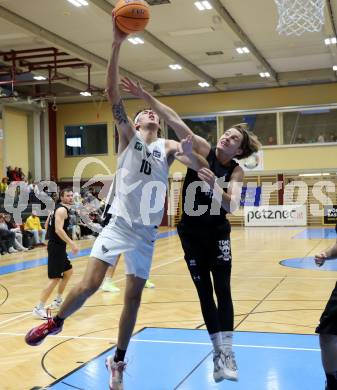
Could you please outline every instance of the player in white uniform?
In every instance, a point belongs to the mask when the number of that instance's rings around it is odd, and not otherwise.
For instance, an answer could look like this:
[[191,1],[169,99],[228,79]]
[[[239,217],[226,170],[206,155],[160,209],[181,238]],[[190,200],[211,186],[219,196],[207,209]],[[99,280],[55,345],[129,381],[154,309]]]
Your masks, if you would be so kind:
[[208,165],[205,159],[193,152],[191,135],[179,143],[172,140],[158,139],[159,117],[153,110],[144,110],[136,117],[134,125],[126,115],[118,86],[118,63],[120,47],[127,36],[115,27],[111,58],[109,62],[107,76],[107,92],[119,134],[118,169],[116,173],[116,185],[115,196],[109,211],[112,215],[110,222],[102,231],[96,240],[82,281],[72,289],[61,306],[57,315],[41,325],[30,330],[25,339],[29,345],[39,345],[47,335],[59,333],[62,329],[64,320],[81,307],[87,299],[100,287],[108,267],[114,264],[119,254],[124,253],[126,264],[126,283],[124,305],[120,320],[116,354],[107,358],[106,364],[110,374],[110,389],[123,389],[123,372],[125,368],[124,357],[135,325],[143,288],[150,270],[157,227],[161,221],[163,213],[169,167],[173,160],[177,159],[192,169],[198,170]]

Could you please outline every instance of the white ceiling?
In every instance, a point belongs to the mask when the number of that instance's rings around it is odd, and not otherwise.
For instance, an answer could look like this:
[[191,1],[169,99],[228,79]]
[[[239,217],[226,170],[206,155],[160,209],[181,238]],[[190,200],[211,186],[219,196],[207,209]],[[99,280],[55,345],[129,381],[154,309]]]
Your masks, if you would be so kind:
[[[170,4],[150,6],[151,18],[146,30],[151,33],[159,44],[151,42],[144,36],[145,44],[136,46],[126,41],[122,49],[120,63],[122,69],[150,82],[149,86],[159,84],[159,94],[177,94],[286,85],[288,80],[293,84],[329,82],[336,82],[336,74],[332,70],[332,65],[337,64],[336,47],[330,48],[324,45],[324,38],[334,33],[334,26],[326,22],[321,32],[306,33],[301,36],[280,36],[276,31],[278,15],[274,0],[218,0],[257,49],[260,56],[266,60],[279,77],[279,82],[272,79],[262,79],[257,75],[264,67],[259,59],[251,53],[247,55],[239,55],[234,48],[242,42],[215,9],[203,12],[198,11],[194,4],[194,0],[170,0]],[[105,86],[105,66],[109,56],[111,41],[111,21],[110,10],[116,2],[112,0],[88,0],[90,6],[77,8],[65,0],[0,0],[0,51],[19,50],[46,47],[56,47],[88,62],[88,58],[93,54],[92,85],[103,90]],[[59,72],[71,77],[76,82],[87,83],[87,74],[84,68],[76,69],[64,69]],[[66,94],[78,97],[79,87],[67,86],[65,82],[62,87],[58,84],[57,91],[58,95]],[[170,49],[189,62],[181,71],[173,71],[167,65],[179,62]],[[42,30],[33,32],[21,17],[64,39],[55,41]],[[197,85],[204,75],[215,81],[215,86],[203,90]],[[327,0],[332,9],[333,16],[337,21],[337,0]],[[14,20],[8,21],[7,9],[16,15]],[[208,56],[208,51],[223,51],[222,55]],[[86,49],[85,55],[79,54],[78,49]],[[168,46],[168,51],[162,49],[162,43]],[[32,90],[26,89],[21,92],[29,94]],[[69,49],[68,43],[75,45]]]

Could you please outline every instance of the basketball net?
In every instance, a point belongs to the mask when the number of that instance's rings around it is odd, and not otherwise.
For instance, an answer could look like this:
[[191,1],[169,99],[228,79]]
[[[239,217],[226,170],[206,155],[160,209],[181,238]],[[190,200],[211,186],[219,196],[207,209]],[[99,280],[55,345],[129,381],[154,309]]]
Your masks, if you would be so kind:
[[92,101],[96,110],[96,119],[98,120],[100,117],[100,113],[104,99],[105,99],[103,95],[104,94],[92,94]]
[[278,8],[279,19],[277,28],[276,29],[280,34],[289,35],[300,35],[306,32],[316,32],[320,31],[324,23],[324,12],[325,0],[274,0]]

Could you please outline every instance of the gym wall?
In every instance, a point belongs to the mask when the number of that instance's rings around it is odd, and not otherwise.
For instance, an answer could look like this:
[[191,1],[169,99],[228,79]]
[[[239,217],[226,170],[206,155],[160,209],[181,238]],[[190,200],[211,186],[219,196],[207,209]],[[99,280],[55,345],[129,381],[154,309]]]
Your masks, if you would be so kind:
[[[6,159],[5,160],[7,165],[21,167],[25,175],[28,175],[29,165],[29,147],[33,148],[33,145],[29,146],[28,141],[28,114],[24,111],[15,110],[11,108],[5,107],[3,111],[4,140],[4,154],[1,153],[2,159],[5,154]],[[3,167],[4,170],[6,167]]]
[[[167,104],[183,116],[206,114],[234,110],[248,110],[294,106],[329,104],[337,103],[337,84],[323,85],[310,86],[275,88],[257,90],[226,92],[184,96],[165,97],[160,99],[163,103]],[[94,103],[68,104],[58,106],[57,119],[58,174],[60,179],[72,177],[76,165],[82,157],[65,157],[64,148],[64,126],[74,124],[87,124],[101,122],[108,122],[108,140],[109,144],[108,155],[104,156],[96,156],[102,161],[113,171],[116,165],[116,157],[114,149],[112,113],[109,105],[105,101],[99,111]],[[278,171],[291,170],[336,168],[337,145],[328,144],[323,146],[276,146],[264,148],[264,166],[266,171],[280,170]],[[126,110],[131,118],[140,109],[145,106],[140,100],[126,100],[125,104]],[[97,165],[90,165],[81,176],[86,177],[101,173],[105,174],[104,170]],[[177,171],[184,172],[185,168],[179,163],[175,162],[171,168],[170,174]]]

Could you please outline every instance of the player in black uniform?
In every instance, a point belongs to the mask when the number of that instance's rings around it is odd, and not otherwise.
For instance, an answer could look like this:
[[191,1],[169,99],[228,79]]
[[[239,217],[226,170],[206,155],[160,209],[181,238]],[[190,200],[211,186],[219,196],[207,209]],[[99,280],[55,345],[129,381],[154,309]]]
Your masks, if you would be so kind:
[[72,266],[68,258],[66,250],[66,245],[69,244],[74,255],[79,251],[76,245],[68,236],[66,232],[69,224],[69,209],[73,202],[73,193],[71,189],[63,189],[60,193],[60,201],[56,206],[54,211],[49,216],[46,224],[48,227],[49,240],[48,245],[48,274],[49,282],[45,288],[41,291],[40,301],[33,310],[33,313],[44,320],[47,316],[45,306],[47,300],[57,285],[57,296],[52,303],[51,308],[55,308],[59,307],[62,301],[62,294],[73,272],[72,270]]
[[[321,350],[322,362],[326,377],[326,390],[337,390],[337,282],[335,287],[325,308],[320,319],[320,323],[316,330],[319,335]],[[337,240],[334,245],[315,255],[315,261],[318,266],[322,266],[327,259],[337,258]],[[337,223],[336,225],[336,234],[337,232]]]
[[[196,173],[188,168],[183,189],[183,217],[178,227],[178,231],[185,254],[185,258],[199,297],[203,316],[214,347],[214,370],[213,375],[216,382],[224,379],[237,380],[238,376],[234,354],[232,350],[232,338],[234,317],[230,286],[231,265],[230,224],[226,218],[226,213],[234,211],[239,206],[243,177],[243,170],[232,158],[240,159],[248,157],[260,148],[260,144],[254,135],[248,131],[248,126],[244,124],[235,125],[228,129],[220,138],[215,148],[211,148],[210,144],[203,138],[194,134],[190,128],[185,124],[178,114],[145,91],[140,84],[125,77],[122,82],[125,91],[146,101],[155,112],[173,129],[180,140],[193,135],[193,146],[196,153],[206,158],[209,164],[209,168],[203,168]],[[213,297],[213,287],[217,297],[217,306]]]

